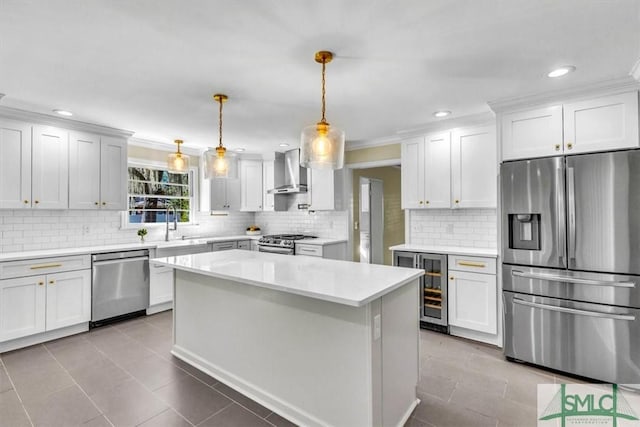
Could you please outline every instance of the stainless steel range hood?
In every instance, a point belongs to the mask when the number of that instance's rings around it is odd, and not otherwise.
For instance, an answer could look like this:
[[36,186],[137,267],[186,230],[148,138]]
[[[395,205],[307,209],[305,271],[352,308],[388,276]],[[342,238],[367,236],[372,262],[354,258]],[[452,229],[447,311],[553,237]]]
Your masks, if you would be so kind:
[[286,152],[285,151],[284,162],[276,162],[276,167],[280,167],[284,168],[284,185],[268,190],[268,194],[286,194],[307,192],[307,169],[300,166],[300,149],[294,149]]

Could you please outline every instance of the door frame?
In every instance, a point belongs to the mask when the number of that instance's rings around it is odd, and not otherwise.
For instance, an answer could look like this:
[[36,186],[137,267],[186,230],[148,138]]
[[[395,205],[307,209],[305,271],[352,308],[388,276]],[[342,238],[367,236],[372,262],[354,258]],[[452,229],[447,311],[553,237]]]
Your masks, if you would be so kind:
[[[393,159],[389,159],[355,163],[349,164],[345,164],[344,190],[345,200],[348,204],[348,223],[347,227],[348,231],[347,252],[347,260],[353,261],[353,249],[354,239],[353,224],[355,216],[354,208],[353,179],[353,169],[366,169],[390,166],[401,166],[401,158],[395,158]],[[406,225],[406,214],[405,217],[405,239],[407,234]]]

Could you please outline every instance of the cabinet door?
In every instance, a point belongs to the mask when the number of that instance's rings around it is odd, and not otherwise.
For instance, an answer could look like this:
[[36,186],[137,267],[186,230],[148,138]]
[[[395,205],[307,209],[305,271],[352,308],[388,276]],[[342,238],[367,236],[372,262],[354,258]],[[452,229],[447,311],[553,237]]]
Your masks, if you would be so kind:
[[253,212],[262,210],[263,196],[263,180],[262,161],[254,160],[240,160],[240,195],[241,197],[240,210]]
[[236,211],[240,211],[240,204],[241,198],[240,194],[241,186],[240,179],[236,178],[226,178],[226,202],[227,210]]
[[150,265],[150,298],[149,305],[151,306],[172,301],[173,297],[174,278],[173,269],[169,267],[157,265]]
[[45,276],[37,276],[33,277],[0,280],[0,341],[4,341],[44,332],[45,330],[46,297]]
[[127,143],[124,139],[102,136],[101,141],[100,168],[100,205],[101,209],[116,210],[127,210]]
[[335,181],[334,170],[328,170],[308,169],[308,184],[309,182],[308,194],[309,210],[335,210],[335,190],[334,192]]
[[42,209],[68,209],[69,149],[68,132],[63,130],[47,126],[33,126],[32,162],[32,207]]
[[497,204],[497,163],[495,126],[486,126],[470,129],[466,129],[454,132],[452,139],[452,157],[451,166],[453,206],[457,208],[495,208]]
[[562,106],[558,105],[538,109],[512,113],[503,115],[501,121],[502,160],[506,160],[549,156],[563,154],[563,133]]
[[424,137],[420,137],[402,141],[401,161],[401,209],[412,209],[424,207]]
[[237,249],[246,250],[251,250],[251,241],[249,240],[242,240],[237,242]]
[[215,211],[227,210],[227,202],[226,198],[227,186],[227,179],[221,178],[214,178],[210,180],[210,210]]
[[497,312],[496,308],[497,300],[496,275],[481,274],[457,271],[450,271],[448,292],[449,296],[448,308],[449,312],[449,324],[455,326],[481,332],[493,334],[497,333]]
[[46,276],[47,287],[46,300],[46,330],[48,331],[78,324],[89,321],[91,317],[91,270],[80,270],[70,272],[51,274]]
[[101,153],[100,136],[92,134],[72,132],[70,136],[69,171],[69,209],[99,209],[100,205],[100,157]]
[[31,167],[32,129],[30,125],[26,123],[1,119],[0,124],[0,209],[18,209],[31,207]]
[[573,103],[564,105],[564,147],[567,154],[630,148],[635,148],[639,146],[638,116],[638,91],[626,93]]
[[263,211],[275,211],[275,195],[267,193],[267,191],[275,188],[275,166],[274,161],[263,161],[263,177],[262,181],[263,187],[263,201],[262,205],[263,207]]
[[424,206],[427,208],[451,208],[451,134],[448,132],[430,135],[425,138],[424,149]]

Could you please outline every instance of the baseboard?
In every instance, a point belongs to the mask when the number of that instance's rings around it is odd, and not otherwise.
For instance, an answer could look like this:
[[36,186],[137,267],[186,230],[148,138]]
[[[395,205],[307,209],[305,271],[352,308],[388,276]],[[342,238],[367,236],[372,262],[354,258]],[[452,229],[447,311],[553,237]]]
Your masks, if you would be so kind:
[[397,427],[402,427],[406,424],[414,410],[419,405],[420,401],[420,399],[416,399],[410,406],[400,421],[397,425]]
[[464,328],[455,327],[450,325],[449,330],[450,335],[464,338],[472,340],[481,342],[492,345],[502,348],[502,342],[500,338],[497,334],[489,334],[481,332],[469,330]]
[[309,426],[326,426],[326,423],[316,417],[297,407],[292,406],[286,402],[254,385],[215,365],[206,361],[193,353],[178,346],[174,345],[171,353],[176,357],[186,362],[222,382],[228,386],[239,392],[290,421],[298,425]]
[[0,353],[15,350],[49,341],[84,332],[89,331],[89,323],[85,322],[80,324],[58,329],[7,341],[0,343]]
[[173,301],[158,304],[150,307],[146,309],[146,314],[149,315],[155,314],[160,312],[169,310],[173,309]]

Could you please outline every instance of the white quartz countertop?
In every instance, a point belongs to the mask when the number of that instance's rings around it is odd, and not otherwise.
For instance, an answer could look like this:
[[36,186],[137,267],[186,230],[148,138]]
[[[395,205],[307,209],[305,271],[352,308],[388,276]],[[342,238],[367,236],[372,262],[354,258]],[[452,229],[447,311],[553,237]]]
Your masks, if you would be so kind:
[[151,263],[169,266],[177,269],[230,280],[261,287],[351,306],[360,307],[408,283],[424,274],[423,270],[407,268],[358,263],[314,257],[302,257],[241,250],[231,250],[219,252],[205,253],[153,259]]
[[304,239],[297,240],[293,243],[299,244],[297,243],[316,245],[322,245],[322,246],[335,244],[347,242],[347,239],[321,238],[306,238]]
[[107,245],[78,247],[18,252],[4,253],[0,254],[0,262],[7,261],[64,256],[71,255],[103,253],[130,250],[176,247],[189,245],[204,244],[214,242],[218,242],[244,240],[257,240],[262,236],[233,235],[229,236],[205,237],[196,239],[172,240],[167,242],[163,241]]
[[457,247],[453,246],[434,246],[428,245],[406,244],[402,244],[400,245],[392,246],[388,249],[395,251],[404,251],[419,252],[443,254],[490,257],[496,258],[498,255],[498,250],[494,248]]

